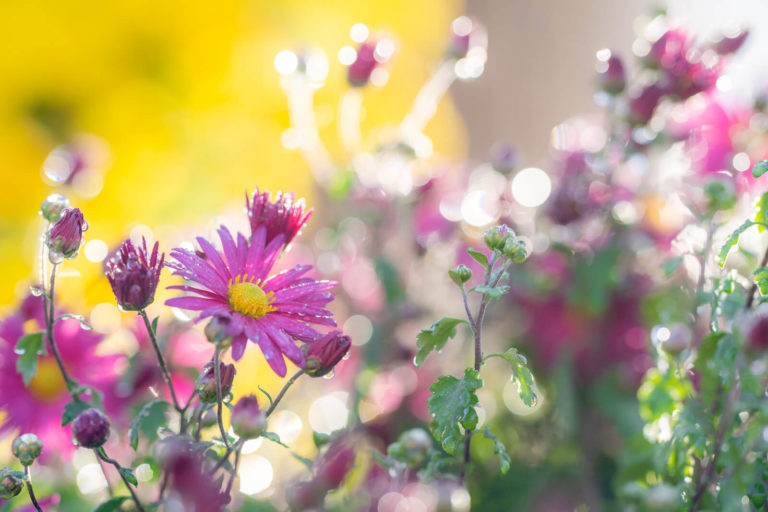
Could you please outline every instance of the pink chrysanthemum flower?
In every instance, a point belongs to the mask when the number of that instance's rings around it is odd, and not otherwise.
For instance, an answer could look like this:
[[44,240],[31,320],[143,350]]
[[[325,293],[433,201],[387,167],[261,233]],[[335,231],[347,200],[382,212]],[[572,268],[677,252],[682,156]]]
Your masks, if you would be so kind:
[[[61,417],[65,406],[71,399],[56,362],[51,355],[39,357],[37,374],[26,387],[16,368],[17,355],[14,351],[17,340],[25,334],[43,329],[43,304],[41,298],[30,296],[21,306],[18,311],[0,322],[0,410],[6,415],[0,429],[0,434],[9,434],[15,431],[35,433],[45,445],[43,455],[70,453],[73,449],[70,428],[61,428]],[[93,387],[104,393],[105,406],[114,413],[117,405],[113,390],[116,379],[116,366],[121,356],[96,356],[96,350],[103,337],[93,332],[83,330],[79,322],[73,319],[65,319],[56,323],[54,331],[55,340],[64,364],[71,376],[81,384]]]
[[268,244],[280,234],[284,235],[284,245],[288,245],[307,222],[313,210],[305,211],[304,199],[295,200],[295,193],[284,194],[278,191],[274,201],[270,201],[270,192],[261,193],[257,187],[250,200],[246,194],[246,207],[252,234],[260,227],[264,227],[266,231],[266,244]]
[[298,265],[292,269],[269,277],[269,272],[284,248],[287,236],[282,233],[270,236],[271,225],[260,225],[255,228],[250,242],[240,233],[236,242],[227,228],[221,227],[218,231],[222,246],[222,252],[217,251],[207,240],[197,237],[203,255],[199,255],[178,247],[170,253],[176,261],[167,264],[178,275],[203,287],[181,286],[169,287],[196,294],[167,300],[167,305],[200,312],[197,321],[214,316],[226,319],[227,334],[232,337],[232,357],[237,360],[242,357],[248,338],[259,346],[272,369],[280,376],[285,376],[287,370],[283,355],[298,366],[304,367],[305,359],[302,352],[292,339],[308,342],[321,337],[320,333],[308,324],[335,326],[331,313],[322,306],[334,299],[329,290],[337,284],[330,281],[318,281],[304,276],[312,267],[307,265]]

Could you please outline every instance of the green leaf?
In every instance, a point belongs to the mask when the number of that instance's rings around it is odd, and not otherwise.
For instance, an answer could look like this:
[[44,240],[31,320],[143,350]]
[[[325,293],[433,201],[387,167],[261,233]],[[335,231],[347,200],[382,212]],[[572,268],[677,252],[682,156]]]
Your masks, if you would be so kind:
[[479,402],[475,392],[482,386],[482,381],[478,376],[479,372],[468,367],[462,380],[452,376],[442,376],[429,388],[432,393],[427,403],[429,412],[434,416],[431,426],[435,439],[440,442],[444,450],[450,454],[455,454],[457,449],[463,443],[463,435],[459,426],[463,422],[467,421],[472,422],[473,418],[474,406]]
[[491,298],[495,299],[499,298],[510,290],[510,286],[506,285],[502,285],[493,287],[486,285],[481,285],[476,287],[471,290],[472,291],[486,295]]
[[445,317],[432,324],[429,329],[425,329],[420,331],[417,336],[417,346],[419,350],[414,358],[414,363],[417,367],[421,367],[428,355],[433,351],[437,351],[442,350],[448,340],[453,338],[456,334],[456,329],[457,325],[468,322],[465,320],[448,317]]
[[274,402],[273,399],[270,394],[259,385],[258,384],[258,388],[268,399],[270,404],[270,408],[272,406]]
[[514,348],[510,348],[503,353],[493,353],[485,357],[486,360],[492,357],[498,357],[503,359],[508,362],[512,370],[512,374],[511,378],[518,386],[520,397],[527,406],[531,407],[535,405],[537,399],[533,388],[534,382],[534,378],[527,364],[527,359]]
[[80,413],[92,407],[89,403],[82,400],[77,399],[70,402],[65,405],[64,412],[62,416],[62,426],[65,426],[75,419]]
[[66,319],[70,319],[77,320],[80,324],[82,329],[87,330],[91,330],[94,328],[90,324],[85,318],[84,316],[75,314],[63,314],[56,317],[54,321],[55,322]]
[[278,434],[273,432],[264,432],[261,436],[267,439],[284,447],[289,448],[286,444],[282,442]]
[[481,252],[471,248],[467,248],[467,253],[474,259],[487,269],[489,268],[489,263],[486,255]]
[[675,273],[680,266],[683,260],[683,257],[675,257],[668,259],[662,264],[662,268],[666,277],[668,277]]
[[[762,224],[768,223],[768,192],[761,194],[756,206],[757,212],[754,221]],[[764,230],[764,226],[760,226],[758,231],[762,232]]]
[[724,266],[728,255],[732,248],[737,245],[740,236],[749,228],[757,223],[748,219],[733,232],[729,236],[723,245],[718,255],[718,262],[721,268]]
[[480,431],[486,439],[490,439],[494,444],[494,453],[498,455],[500,460],[500,471],[502,475],[506,474],[510,467],[511,459],[504,445],[492,431],[491,431],[487,425]]
[[38,355],[45,355],[46,351],[43,339],[44,332],[40,331],[34,333],[28,334],[20,338],[16,344],[15,351],[18,355],[16,367],[18,373],[22,375],[25,386],[29,386],[30,381],[37,375]]
[[156,336],[157,334],[157,330],[159,318],[159,316],[154,318],[151,324],[152,331]]
[[131,468],[121,467],[118,469],[120,473],[125,480],[134,486],[138,486],[138,482]]
[[755,178],[759,178],[768,171],[768,160],[761,160],[753,166],[752,173]]
[[158,430],[167,423],[166,413],[171,404],[159,399],[155,399],[146,404],[131,422],[129,430],[130,445],[136,451],[138,447],[140,433],[142,433],[150,444],[158,438]]
[[313,432],[313,441],[316,447],[319,448],[329,443],[330,439],[330,435],[314,431]]
[[120,497],[115,497],[93,508],[91,512],[116,512],[121,510],[121,505],[129,498],[126,496],[118,496]]
[[405,291],[401,283],[401,279],[395,265],[386,259],[380,258],[375,263],[375,271],[384,289],[386,298],[388,304],[392,304],[405,296]]
[[312,471],[313,467],[313,462],[309,459],[299,455],[293,452],[291,452],[291,454],[294,458],[300,462],[310,471]]
[[761,295],[768,295],[768,267],[760,267],[754,271],[754,275],[755,281],[760,291]]

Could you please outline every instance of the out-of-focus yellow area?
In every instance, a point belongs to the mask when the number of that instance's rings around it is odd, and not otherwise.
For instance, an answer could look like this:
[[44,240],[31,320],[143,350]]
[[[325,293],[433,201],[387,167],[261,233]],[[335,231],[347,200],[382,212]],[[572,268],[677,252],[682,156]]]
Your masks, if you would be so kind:
[[[245,189],[295,190],[311,200],[312,179],[301,157],[281,146],[280,135],[288,126],[288,111],[272,60],[280,50],[312,45],[325,50],[331,64],[327,85],[316,95],[321,131],[332,151],[337,148],[335,109],[346,86],[345,70],[336,57],[339,48],[350,43],[349,28],[359,21],[398,40],[398,51],[391,67],[391,79],[385,88],[365,90],[363,130],[402,119],[420,85],[443,54],[451,20],[459,14],[463,3],[457,0],[396,0],[361,2],[351,0],[277,1],[98,2],[93,0],[0,2],[0,148],[3,182],[0,206],[0,266],[3,270],[0,309],[7,310],[35,280],[34,262],[40,230],[39,205],[54,189],[41,180],[41,165],[51,150],[83,133],[103,139],[108,148],[102,192],[90,199],[79,197],[66,187],[57,187],[83,210],[90,225],[85,240],[100,239],[112,247],[138,223],[154,229],[167,225],[202,225],[222,210],[242,201]],[[65,264],[60,285],[68,304],[81,308],[113,300],[99,264],[81,257]],[[427,130],[438,153],[453,155],[463,152],[463,136],[455,112],[446,100]],[[67,269],[79,272],[80,279],[66,278]]]

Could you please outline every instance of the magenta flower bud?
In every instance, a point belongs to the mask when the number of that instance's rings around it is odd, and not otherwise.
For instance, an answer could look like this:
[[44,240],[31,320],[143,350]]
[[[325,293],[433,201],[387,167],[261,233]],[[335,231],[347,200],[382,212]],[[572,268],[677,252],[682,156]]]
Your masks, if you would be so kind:
[[713,46],[713,48],[719,55],[728,55],[734,53],[740,49],[749,35],[749,30],[738,30],[733,33],[727,34],[723,34],[722,38],[717,41]]
[[116,253],[106,263],[106,275],[119,306],[125,311],[141,311],[153,302],[155,293],[164,261],[164,254],[161,254],[158,260],[158,245],[157,241],[150,256],[147,247],[146,240],[143,238],[143,245],[137,249],[130,240],[124,241]]
[[376,41],[366,41],[359,46],[355,59],[350,65],[348,69],[348,80],[349,84],[355,87],[361,87],[366,85],[369,81],[372,73],[379,64],[375,57]]
[[332,371],[337,364],[348,355],[351,344],[351,339],[340,331],[334,330],[315,341],[305,344],[302,348],[306,358],[305,373],[312,377],[319,377],[327,374]]
[[624,66],[620,58],[616,56],[608,49],[604,49],[597,52],[597,61],[596,66],[598,87],[602,90],[611,95],[618,95],[625,89],[626,83],[626,75]]
[[[217,401],[217,397],[215,371],[214,363],[209,361],[205,366],[202,372],[196,381],[195,385],[200,401],[206,403],[212,403]],[[222,396],[226,396],[231,390],[236,371],[234,364],[226,364],[220,361],[219,365],[221,384],[221,390]]]
[[322,459],[317,471],[316,482],[328,490],[332,490],[339,487],[350,470],[354,467],[356,456],[356,452],[353,447],[346,443],[342,438],[338,438],[336,441],[332,442]]
[[22,465],[27,466],[31,465],[40,455],[43,448],[43,444],[35,434],[31,433],[25,433],[15,439],[12,444],[12,452],[14,456],[18,458]]
[[69,208],[64,210],[61,216],[51,228],[48,233],[46,242],[50,252],[49,257],[52,263],[57,264],[61,262],[64,258],[73,259],[77,254],[83,239],[83,233],[88,229],[88,225],[85,221],[82,213],[79,208]]
[[629,106],[629,117],[630,121],[636,124],[646,124],[652,117],[655,110],[664,94],[663,90],[656,84],[652,84],[644,89],[636,96],[630,99]]
[[246,208],[250,223],[252,236],[262,227],[266,232],[265,245],[269,244],[273,239],[282,234],[284,238],[283,245],[288,245],[300,231],[310,217],[312,210],[305,211],[305,204],[303,199],[295,200],[295,193],[285,194],[279,191],[275,196],[274,202],[270,200],[270,192],[261,193],[257,187],[250,199],[246,196]]
[[237,435],[244,439],[254,439],[259,437],[266,431],[267,423],[267,419],[265,414],[259,406],[258,400],[255,395],[249,395],[241,398],[233,408],[231,418],[231,424],[234,431]]
[[748,349],[762,352],[768,350],[768,315],[763,311],[760,313],[756,314],[754,320],[750,324],[746,337],[746,344]]
[[11,470],[7,468],[2,468],[0,471],[0,499],[8,500],[20,494],[24,486],[24,474],[20,472]]
[[233,327],[232,320],[228,316],[216,315],[209,322],[204,329],[204,332],[208,341],[224,349],[231,345],[231,341],[233,334],[231,330]]
[[99,448],[107,441],[110,435],[110,421],[100,410],[93,408],[89,408],[78,415],[72,425],[72,431],[76,444],[86,448]]

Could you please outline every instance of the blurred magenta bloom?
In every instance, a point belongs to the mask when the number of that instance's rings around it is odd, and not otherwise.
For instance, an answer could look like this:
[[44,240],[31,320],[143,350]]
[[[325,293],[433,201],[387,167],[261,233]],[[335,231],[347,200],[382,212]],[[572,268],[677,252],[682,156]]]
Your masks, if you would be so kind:
[[186,285],[169,287],[196,294],[168,299],[167,305],[201,312],[196,320],[217,316],[230,318],[228,334],[232,337],[232,357],[238,361],[245,351],[246,341],[250,339],[259,346],[272,369],[280,376],[285,376],[287,369],[284,356],[300,367],[305,367],[304,355],[291,338],[307,342],[320,338],[320,333],[308,324],[335,326],[331,312],[322,307],[334,298],[329,290],[337,284],[331,281],[318,281],[304,276],[312,266],[300,265],[276,275],[268,275],[284,247],[286,238],[282,233],[266,243],[268,228],[261,224],[254,232],[250,243],[240,233],[236,242],[227,228],[221,227],[218,232],[224,250],[220,253],[205,239],[198,236],[197,240],[203,252],[202,256],[180,248],[174,249],[170,254],[176,261],[167,265],[175,269],[174,274],[200,285],[202,289]]
[[[0,404],[6,416],[0,430],[3,435],[17,431],[35,433],[45,445],[44,456],[55,453],[66,455],[74,449],[70,429],[61,427],[61,418],[65,406],[71,399],[54,357],[48,355],[39,357],[37,374],[26,388],[21,376],[16,370],[17,355],[14,351],[15,343],[25,334],[43,329],[43,303],[41,298],[30,296],[22,305],[17,312],[0,322]],[[54,337],[65,366],[72,377],[82,385],[90,386],[104,393],[104,402],[108,411],[116,413],[118,404],[114,394],[117,367],[122,356],[97,356],[96,351],[102,339],[101,335],[82,329],[78,320],[65,319],[57,322],[54,329]]]
[[360,87],[367,84],[373,71],[377,67],[378,63],[375,57],[376,41],[366,41],[360,45],[357,51],[355,60],[350,65],[348,69],[348,80],[349,84],[356,87]]
[[105,263],[106,275],[118,303],[125,311],[141,311],[153,302],[155,293],[164,261],[164,253],[158,259],[158,242],[155,243],[151,254],[147,250],[146,239],[143,239],[143,245],[136,248],[130,240],[125,240],[116,253]]
[[661,73],[659,84],[666,93],[684,99],[706,90],[715,85],[720,73],[720,64],[719,60],[704,59],[704,49],[697,45],[692,37],[681,29],[672,29],[663,34],[658,40],[653,43],[646,59],[648,64],[659,69]]

